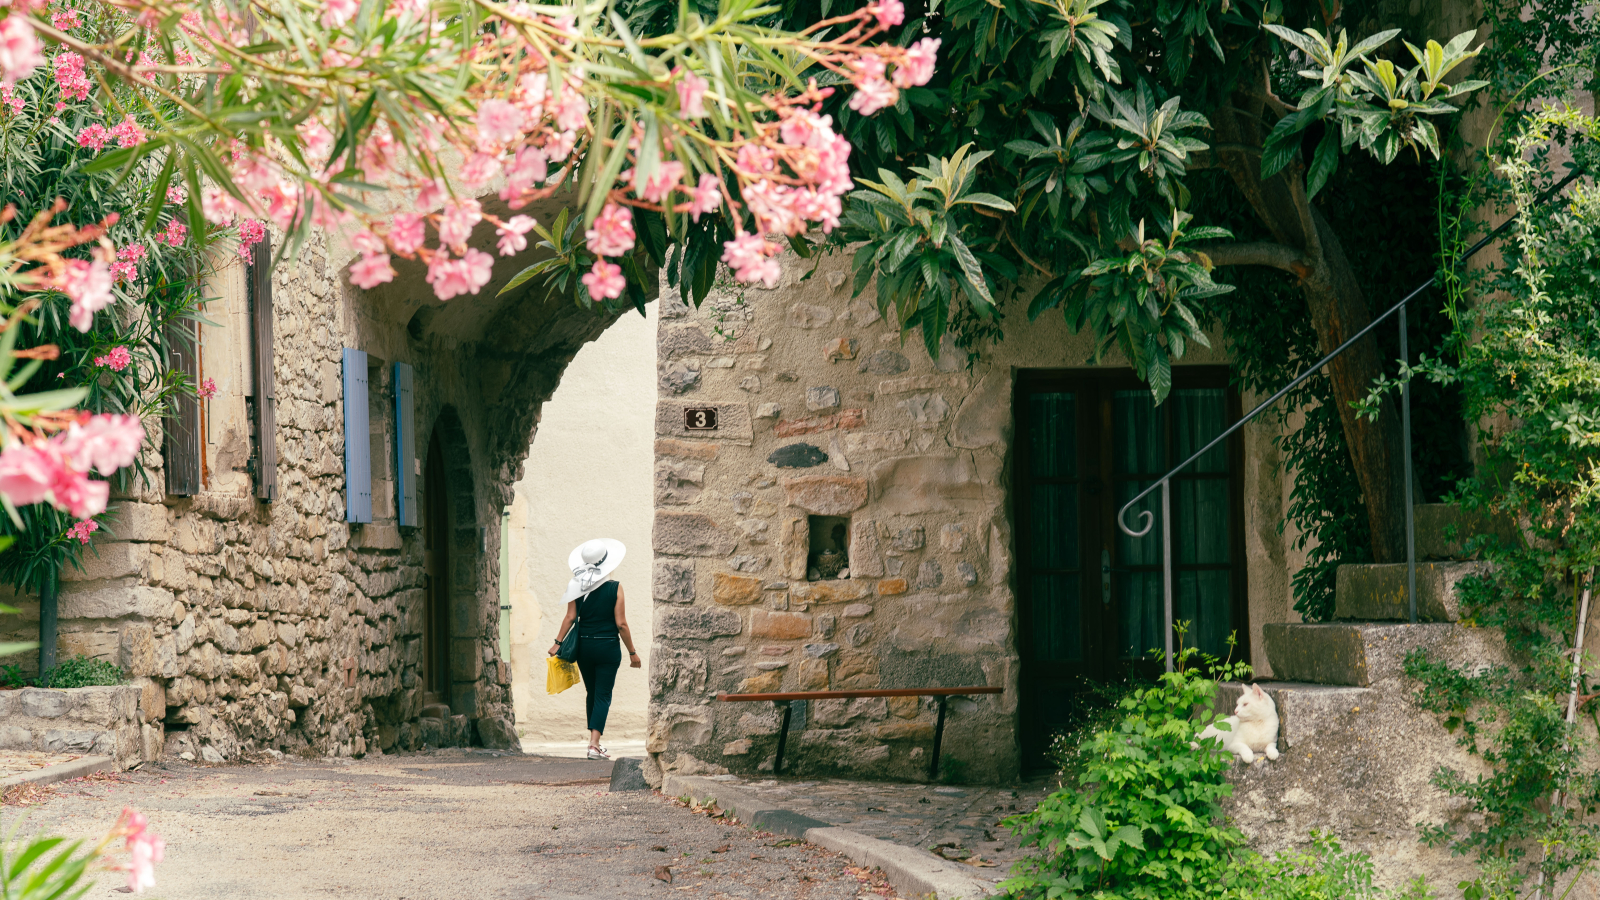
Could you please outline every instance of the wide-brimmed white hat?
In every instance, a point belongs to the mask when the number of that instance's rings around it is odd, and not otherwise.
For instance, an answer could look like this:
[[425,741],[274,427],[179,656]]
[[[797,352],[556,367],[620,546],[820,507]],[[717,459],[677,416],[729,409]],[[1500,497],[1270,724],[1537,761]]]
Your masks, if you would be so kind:
[[574,575],[566,590],[561,602],[571,601],[587,594],[605,582],[607,576],[617,568],[623,560],[626,552],[625,546],[619,541],[607,538],[601,538],[587,541],[577,547],[569,554],[568,565]]

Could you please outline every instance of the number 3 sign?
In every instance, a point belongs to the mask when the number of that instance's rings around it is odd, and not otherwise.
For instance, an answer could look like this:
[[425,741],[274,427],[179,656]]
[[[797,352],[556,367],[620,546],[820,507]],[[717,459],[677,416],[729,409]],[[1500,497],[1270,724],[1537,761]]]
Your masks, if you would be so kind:
[[685,429],[693,431],[709,431],[718,429],[717,416],[717,410],[713,408],[687,408],[685,412]]

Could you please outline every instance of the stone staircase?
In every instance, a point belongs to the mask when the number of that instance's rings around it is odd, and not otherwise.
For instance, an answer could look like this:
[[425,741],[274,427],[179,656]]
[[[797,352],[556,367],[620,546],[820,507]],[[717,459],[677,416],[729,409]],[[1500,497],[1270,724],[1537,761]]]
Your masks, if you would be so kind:
[[[1407,623],[1406,565],[1345,565],[1337,573],[1335,620],[1324,624],[1265,624],[1262,639],[1276,680],[1261,685],[1274,698],[1280,719],[1280,760],[1236,767],[1229,813],[1257,850],[1268,853],[1306,844],[1310,829],[1334,830],[1345,845],[1371,854],[1381,881],[1395,887],[1423,874],[1437,890],[1475,876],[1471,862],[1421,845],[1415,825],[1420,822],[1449,823],[1470,813],[1429,783],[1434,770],[1443,764],[1472,775],[1482,770],[1480,760],[1467,754],[1433,714],[1415,706],[1417,683],[1404,675],[1405,657],[1422,646],[1455,666],[1481,666],[1510,662],[1499,633],[1461,624],[1458,588],[1463,578],[1483,570],[1485,563],[1462,559],[1461,538],[1489,526],[1443,504],[1416,507],[1418,624]],[[1225,684],[1218,703],[1231,712],[1241,686]]]

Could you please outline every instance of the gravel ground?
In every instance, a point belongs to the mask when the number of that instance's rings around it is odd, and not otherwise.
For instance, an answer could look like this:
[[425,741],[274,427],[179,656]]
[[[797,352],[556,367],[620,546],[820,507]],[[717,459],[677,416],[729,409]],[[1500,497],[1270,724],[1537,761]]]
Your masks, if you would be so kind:
[[[685,897],[838,900],[892,895],[881,879],[851,867],[846,859],[818,848],[714,820],[651,792],[608,792],[610,762],[441,751],[361,760],[285,760],[259,765],[200,767],[171,762],[113,776],[93,777],[10,795],[1,815],[8,830],[21,817],[22,829],[93,838],[103,834],[125,804],[140,809],[166,841],[166,861],[156,869],[157,885],[150,895],[169,900],[251,898],[382,898],[386,900],[569,900]],[[107,873],[87,897],[122,896],[122,876]]]

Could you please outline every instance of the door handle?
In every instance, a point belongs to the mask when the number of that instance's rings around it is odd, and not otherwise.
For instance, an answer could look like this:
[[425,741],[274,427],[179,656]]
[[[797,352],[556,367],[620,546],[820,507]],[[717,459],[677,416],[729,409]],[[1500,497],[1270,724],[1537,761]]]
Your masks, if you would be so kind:
[[1107,608],[1111,604],[1112,590],[1112,573],[1125,573],[1130,571],[1124,568],[1115,568],[1110,565],[1110,549],[1103,549],[1101,561],[1102,587],[1102,602]]

